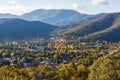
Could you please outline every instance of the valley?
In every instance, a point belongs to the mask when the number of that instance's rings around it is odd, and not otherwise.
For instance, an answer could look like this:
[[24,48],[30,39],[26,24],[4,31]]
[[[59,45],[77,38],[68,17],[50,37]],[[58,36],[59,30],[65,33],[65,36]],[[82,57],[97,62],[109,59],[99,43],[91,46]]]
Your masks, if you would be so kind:
[[0,14],[0,80],[120,80],[120,24],[120,14],[119,12],[111,13],[103,13],[91,15],[87,14],[79,13],[80,12],[74,10],[60,9],[38,9],[21,15],[5,14]]

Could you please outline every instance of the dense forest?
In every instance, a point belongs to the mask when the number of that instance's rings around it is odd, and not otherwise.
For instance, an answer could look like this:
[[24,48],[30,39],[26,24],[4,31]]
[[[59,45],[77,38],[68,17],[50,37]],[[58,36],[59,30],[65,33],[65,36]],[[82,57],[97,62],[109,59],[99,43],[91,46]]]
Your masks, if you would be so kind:
[[61,38],[52,38],[48,40],[46,39],[41,39],[30,41],[16,41],[10,42],[8,41],[0,43],[0,80],[120,80],[120,42],[116,43],[106,42],[108,41],[99,42],[101,41],[91,42],[81,42],[77,40],[68,40]]

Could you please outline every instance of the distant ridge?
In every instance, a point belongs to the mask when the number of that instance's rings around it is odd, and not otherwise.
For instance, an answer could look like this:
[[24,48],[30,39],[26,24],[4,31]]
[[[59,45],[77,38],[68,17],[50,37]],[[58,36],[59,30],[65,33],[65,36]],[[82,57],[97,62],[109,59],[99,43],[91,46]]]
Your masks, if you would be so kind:
[[74,10],[60,9],[48,9],[50,10],[44,9],[38,9],[31,12],[27,13],[26,13],[22,15],[18,16],[17,15],[5,14],[0,14],[0,18],[19,18],[31,21],[38,21],[50,24],[57,26],[63,27],[68,26],[74,26],[82,23],[85,22],[96,19],[102,15],[102,14],[93,15],[83,14],[78,12]]
[[5,19],[0,19],[0,40],[5,39],[9,39],[7,40],[11,39],[15,40],[19,39],[17,40],[24,39],[28,39],[26,38],[31,39],[29,38],[43,37],[49,35],[49,33],[57,28],[56,26],[51,25],[37,21],[28,21],[20,19],[9,19],[3,18]]
[[[59,33],[63,35],[67,38],[78,39],[82,41],[97,41],[97,40],[101,41],[105,40],[107,41],[116,42],[120,41],[120,13],[103,13],[95,15],[92,15],[82,14],[78,12],[73,10],[57,9],[53,9],[47,10],[43,9],[39,9],[28,13],[26,13],[20,16],[8,14],[0,14],[0,35],[1,39],[23,39],[37,37],[42,37],[48,35],[52,32],[55,31],[55,35],[57,33]],[[55,25],[59,26],[60,27],[52,26]],[[57,30],[56,32],[56,28],[60,28]]]
[[79,12],[73,10],[69,10],[61,9],[60,10],[54,9],[47,10],[43,9],[39,9],[34,11],[33,11],[29,13],[23,14],[22,17],[23,19],[30,20],[40,21],[54,25],[60,26],[71,25],[69,24],[73,25],[80,22],[81,21],[91,16],[91,15],[84,14],[80,14]]
[[18,18],[20,16],[11,14],[6,13],[8,14],[0,14],[0,18]]

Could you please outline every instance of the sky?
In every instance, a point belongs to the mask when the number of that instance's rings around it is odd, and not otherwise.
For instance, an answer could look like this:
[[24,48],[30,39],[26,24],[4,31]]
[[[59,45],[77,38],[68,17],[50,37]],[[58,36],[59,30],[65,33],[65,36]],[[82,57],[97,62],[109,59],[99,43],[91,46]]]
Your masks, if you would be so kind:
[[7,13],[19,15],[29,12],[30,12],[37,9],[72,9],[77,11],[81,13],[91,14],[106,13],[116,12],[120,12],[120,0],[0,0],[0,13]]

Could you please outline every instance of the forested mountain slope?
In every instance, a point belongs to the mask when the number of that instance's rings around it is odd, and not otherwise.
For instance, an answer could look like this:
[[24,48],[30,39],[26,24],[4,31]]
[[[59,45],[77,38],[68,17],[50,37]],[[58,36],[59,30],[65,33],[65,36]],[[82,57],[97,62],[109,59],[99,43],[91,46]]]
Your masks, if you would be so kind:
[[4,40],[15,39],[24,39],[29,38],[42,37],[48,35],[49,33],[57,28],[58,27],[54,26],[44,23],[37,21],[28,21],[20,19],[0,19],[0,39],[6,39]]
[[71,29],[66,32],[65,33],[66,36],[71,36],[80,37],[80,40],[90,41],[94,41],[98,40],[103,41],[103,40],[114,41],[119,41],[120,39],[119,34],[120,36],[120,31],[119,26],[120,28],[120,22],[119,24],[120,20],[120,13],[109,13],[111,14],[106,14],[99,18],[95,20],[85,23],[84,24]]

